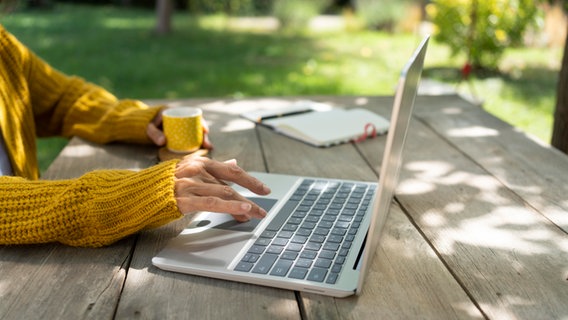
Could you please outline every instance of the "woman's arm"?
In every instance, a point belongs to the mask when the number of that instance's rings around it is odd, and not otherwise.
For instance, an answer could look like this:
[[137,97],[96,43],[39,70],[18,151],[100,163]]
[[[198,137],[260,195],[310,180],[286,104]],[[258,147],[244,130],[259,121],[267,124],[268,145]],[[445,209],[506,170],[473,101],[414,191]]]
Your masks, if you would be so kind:
[[262,218],[266,216],[266,211],[231,188],[226,182],[238,184],[260,195],[270,194],[270,189],[260,181],[248,174],[233,161],[220,162],[206,158],[187,157],[180,161],[174,160],[162,163],[138,172],[123,170],[97,170],[73,180],[45,181],[32,181],[16,177],[0,177],[0,245],[57,242],[75,246],[105,246],[145,228],[157,227],[180,217],[185,213],[207,211],[231,214],[239,221],[245,221],[251,218]]
[[106,170],[94,171],[74,180],[44,181],[32,181],[17,177],[0,177],[0,244],[23,244],[57,242],[75,246],[90,246],[95,247],[107,245],[145,228],[156,227],[181,217],[174,195],[174,177],[177,161],[169,161],[138,172],[123,170]]

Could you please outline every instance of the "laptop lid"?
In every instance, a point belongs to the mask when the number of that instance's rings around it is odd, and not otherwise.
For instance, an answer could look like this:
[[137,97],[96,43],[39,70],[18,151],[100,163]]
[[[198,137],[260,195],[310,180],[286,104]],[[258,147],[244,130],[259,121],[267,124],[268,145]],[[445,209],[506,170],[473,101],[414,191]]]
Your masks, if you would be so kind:
[[377,192],[373,210],[373,218],[370,225],[364,250],[361,268],[361,274],[357,288],[357,294],[361,293],[366,274],[373,260],[390,207],[398,181],[402,159],[402,154],[418,89],[429,38],[427,35],[415,51],[413,55],[403,69],[401,73],[395,95],[391,119],[391,124],[388,135],[382,161]]

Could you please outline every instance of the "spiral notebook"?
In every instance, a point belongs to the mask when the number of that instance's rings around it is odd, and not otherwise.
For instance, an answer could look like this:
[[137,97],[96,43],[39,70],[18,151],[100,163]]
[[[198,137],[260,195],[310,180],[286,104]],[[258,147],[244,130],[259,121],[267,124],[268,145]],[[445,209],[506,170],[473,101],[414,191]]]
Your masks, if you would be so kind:
[[279,133],[317,147],[327,147],[353,141],[361,141],[367,138],[387,133],[389,126],[389,121],[377,114],[363,108],[345,109],[314,101],[299,101],[282,108],[245,113],[241,114],[242,117],[268,127]]

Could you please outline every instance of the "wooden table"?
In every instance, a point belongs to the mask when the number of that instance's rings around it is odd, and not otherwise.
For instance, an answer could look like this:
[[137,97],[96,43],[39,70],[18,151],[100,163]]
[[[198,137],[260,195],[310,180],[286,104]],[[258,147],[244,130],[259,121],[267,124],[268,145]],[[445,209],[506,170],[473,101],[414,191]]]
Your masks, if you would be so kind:
[[[73,248],[58,244],[0,247],[0,319],[128,319],[132,318],[155,319],[413,319],[417,318],[438,319],[476,318],[507,319],[568,319],[568,156],[540,144],[457,96],[418,96],[406,148],[401,179],[383,237],[362,295],[341,299],[166,272],[151,266],[151,258],[187,224],[189,217],[155,230],[149,230],[102,249]],[[204,108],[215,147],[212,157],[221,160],[236,158],[241,166],[249,170],[339,178],[374,180],[379,170],[385,137],[381,137],[361,143],[318,149],[281,136],[237,117],[241,111],[285,103],[284,98],[245,100],[201,100],[169,101],[172,105],[190,105]],[[96,168],[145,168],[157,162],[157,148],[117,144],[100,146],[75,138],[62,152],[43,177],[49,179],[73,178]],[[346,106],[363,106],[389,118],[392,97],[309,97],[315,100]]]

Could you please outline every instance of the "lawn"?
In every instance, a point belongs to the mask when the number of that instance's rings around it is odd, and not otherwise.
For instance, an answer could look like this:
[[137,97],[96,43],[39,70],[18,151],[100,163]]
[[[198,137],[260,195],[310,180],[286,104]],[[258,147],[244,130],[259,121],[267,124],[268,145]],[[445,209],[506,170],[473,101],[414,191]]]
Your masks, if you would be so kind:
[[[420,38],[412,34],[391,34],[373,31],[315,31],[298,34],[287,34],[255,28],[249,30],[232,28],[224,16],[197,17],[184,12],[174,15],[174,34],[159,37],[152,33],[155,22],[154,12],[148,10],[119,8],[107,6],[79,6],[58,4],[54,10],[17,12],[2,16],[0,21],[6,28],[53,66],[67,73],[81,76],[106,88],[121,98],[233,97],[311,95],[390,95],[401,68]],[[561,48],[509,49],[502,64],[502,72],[473,79],[473,89],[484,102],[484,108],[547,143],[550,139],[558,73],[562,52]],[[425,76],[455,85],[459,79],[457,71],[464,61],[463,57],[450,58],[448,49],[442,44],[432,42],[425,64]],[[44,171],[66,141],[61,139],[42,139],[38,146],[41,168]],[[458,89],[468,93],[470,86],[461,84]]]

